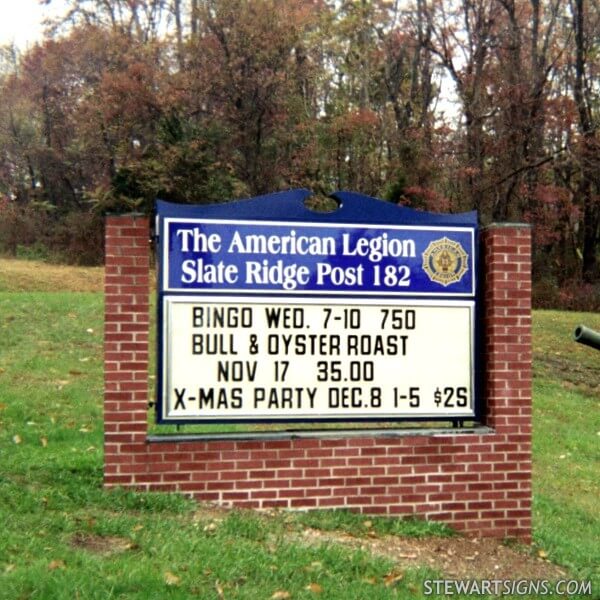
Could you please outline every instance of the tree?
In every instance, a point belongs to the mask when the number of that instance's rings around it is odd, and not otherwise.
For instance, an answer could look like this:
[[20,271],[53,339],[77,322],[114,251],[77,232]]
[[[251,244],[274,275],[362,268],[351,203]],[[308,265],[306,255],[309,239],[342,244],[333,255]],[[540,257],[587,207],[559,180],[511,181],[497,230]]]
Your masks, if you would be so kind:
[[598,138],[598,90],[593,83],[597,74],[595,63],[592,59],[599,47],[599,38],[600,16],[595,5],[587,6],[584,0],[574,0],[571,4],[575,37],[574,77],[572,82],[574,99],[577,106],[579,138],[575,154],[579,163],[580,177],[576,193],[577,199],[583,209],[582,258],[582,274],[584,281],[593,281],[598,275],[598,245],[600,233],[600,144]]
[[[88,214],[90,198],[98,208],[150,210],[157,196],[179,202],[213,202],[295,187],[310,187],[320,194],[345,187],[428,210],[479,210],[481,220],[528,220],[534,224],[536,272],[559,282],[577,275],[593,282],[598,274],[599,196],[598,95],[596,58],[600,36],[600,13],[596,4],[582,0],[414,0],[410,3],[367,0],[68,0],[68,10],[43,42],[20,57],[6,50],[0,78],[0,191],[25,206],[46,205],[56,222]],[[445,115],[439,111],[441,94],[450,81],[455,87],[458,110]]]
[[257,0],[216,1],[204,2],[198,9],[201,27],[196,37],[190,41],[189,69],[183,82],[188,113],[197,121],[207,118],[220,124],[228,132],[230,161],[240,180],[246,182],[248,194],[260,194],[284,185],[285,166],[294,151],[293,135],[310,115],[304,112],[308,106],[305,91],[311,76],[311,65],[303,56],[301,41],[304,31],[310,27],[315,17],[306,4],[291,1]]

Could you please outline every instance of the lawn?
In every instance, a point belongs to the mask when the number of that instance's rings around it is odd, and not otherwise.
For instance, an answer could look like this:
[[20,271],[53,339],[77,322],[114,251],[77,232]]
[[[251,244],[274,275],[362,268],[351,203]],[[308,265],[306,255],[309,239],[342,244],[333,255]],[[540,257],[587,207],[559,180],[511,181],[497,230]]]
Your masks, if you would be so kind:
[[[425,580],[449,575],[444,562],[433,560],[441,548],[448,558],[466,543],[443,527],[411,521],[356,516],[344,512],[260,514],[203,507],[175,494],[146,494],[102,489],[102,319],[101,270],[55,268],[39,263],[2,260],[0,264],[0,515],[3,528],[0,537],[0,598],[100,598],[157,598],[250,599],[323,598],[332,599],[425,598]],[[571,331],[581,322],[600,330],[600,315],[543,311],[534,313],[534,545],[527,549],[498,546],[515,564],[532,565],[524,576],[543,576],[558,567],[569,577],[592,581],[597,598],[600,588],[600,353],[571,342]],[[488,576],[475,566],[469,577]]]

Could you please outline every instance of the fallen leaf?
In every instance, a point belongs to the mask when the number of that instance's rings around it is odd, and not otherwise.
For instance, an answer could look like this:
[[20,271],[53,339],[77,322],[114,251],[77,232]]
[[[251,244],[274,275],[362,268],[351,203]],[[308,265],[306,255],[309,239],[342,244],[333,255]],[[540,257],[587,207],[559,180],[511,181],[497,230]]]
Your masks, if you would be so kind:
[[313,593],[317,594],[321,594],[323,591],[323,589],[321,585],[317,583],[310,583],[305,589]]
[[86,426],[82,426],[79,430],[79,432],[84,433],[89,433],[91,430]]
[[311,572],[322,569],[322,563],[319,561],[313,561],[311,564],[304,567],[304,571]]
[[63,569],[67,567],[66,566],[65,562],[61,559],[56,559],[51,561],[48,565],[48,569],[51,570]]
[[390,573],[384,577],[384,583],[386,587],[393,587],[403,579],[404,575],[403,573],[393,572]]
[[91,328],[87,328],[89,329],[86,329],[86,332],[90,334],[93,334],[94,332],[95,331]]
[[217,527],[216,523],[212,522],[208,524],[203,528],[203,530],[204,532],[209,533],[213,533],[216,531]]
[[288,592],[284,590],[278,590],[271,596],[271,600],[287,600],[291,598],[291,594]]
[[543,549],[538,551],[538,556],[543,559],[545,559],[548,557],[548,553],[544,550]]
[[46,437],[41,437],[40,440],[42,447],[44,447],[44,448],[48,446],[48,441]]
[[11,563],[11,564],[6,565],[4,573],[9,573],[13,571],[16,567],[16,565]]
[[369,520],[368,520],[363,523],[363,524],[365,528],[371,528],[373,526],[373,522]]
[[22,441],[22,437],[21,439],[20,435],[16,434],[17,435],[14,435],[12,439],[15,444],[20,444]]
[[83,374],[83,372],[76,370],[71,370],[70,369],[69,374],[73,376],[78,376]]
[[168,571],[164,573],[164,579],[165,583],[169,586],[178,586],[180,583],[180,579],[181,578],[169,571]]
[[224,599],[224,591],[222,586],[218,580],[215,583],[215,589],[219,598],[222,599]]
[[[4,410],[8,407],[7,406],[5,403],[0,403],[0,410]],[[600,436],[600,431],[599,434]]]
[[144,529],[144,525],[142,524],[136,524],[132,529],[132,531],[136,532],[141,530]]

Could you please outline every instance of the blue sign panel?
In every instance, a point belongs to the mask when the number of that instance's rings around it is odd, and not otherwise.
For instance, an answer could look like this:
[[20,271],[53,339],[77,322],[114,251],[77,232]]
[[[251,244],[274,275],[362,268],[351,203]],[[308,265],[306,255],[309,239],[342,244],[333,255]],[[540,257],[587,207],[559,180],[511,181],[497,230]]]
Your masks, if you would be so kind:
[[456,297],[473,296],[475,291],[474,246],[474,230],[454,227],[349,224],[341,225],[278,222],[167,218],[164,223],[163,289],[167,291],[237,292],[246,293],[267,292],[313,294],[435,296]]
[[310,211],[304,203],[310,191],[295,190],[237,202],[196,207],[157,202],[158,328],[157,418],[159,423],[440,420],[476,419],[481,412],[476,393],[477,213],[450,215],[416,211],[350,192],[337,192],[338,210],[328,213]]

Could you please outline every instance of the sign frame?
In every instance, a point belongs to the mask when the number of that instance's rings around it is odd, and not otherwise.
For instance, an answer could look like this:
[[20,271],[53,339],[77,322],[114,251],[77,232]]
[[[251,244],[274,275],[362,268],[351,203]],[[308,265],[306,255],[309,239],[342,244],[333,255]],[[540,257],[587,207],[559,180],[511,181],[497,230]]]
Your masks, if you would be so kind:
[[[259,423],[278,423],[375,422],[449,421],[459,426],[464,420],[481,421],[483,412],[480,344],[479,340],[481,307],[479,284],[478,227],[476,212],[449,215],[417,211],[351,192],[339,192],[331,196],[339,202],[339,209],[330,213],[313,212],[303,204],[312,193],[307,190],[293,190],[247,200],[215,205],[176,205],[157,200],[156,236],[157,246],[157,331],[156,420],[158,424]],[[165,303],[171,298],[177,300],[204,295],[208,303],[211,298],[221,297],[230,300],[243,296],[262,304],[270,300],[296,303],[305,298],[310,302],[327,301],[342,306],[344,298],[348,298],[350,305],[399,303],[399,307],[414,302],[434,305],[462,304],[472,302],[471,375],[472,410],[458,415],[441,414],[412,416],[357,416],[352,415],[333,417],[318,415],[307,418],[229,418],[203,419],[169,417],[165,405],[165,387],[168,379],[166,350],[169,334],[166,319]],[[198,223],[228,227],[243,225],[261,227],[281,226],[322,230],[364,228],[365,230],[408,231],[434,231],[442,237],[455,231],[468,234],[471,242],[468,252],[468,267],[471,283],[468,292],[452,293],[450,285],[441,285],[439,291],[423,290],[419,292],[358,290],[302,290],[230,288],[184,289],[173,287],[168,280],[170,266],[168,236],[169,226],[173,223]]]

